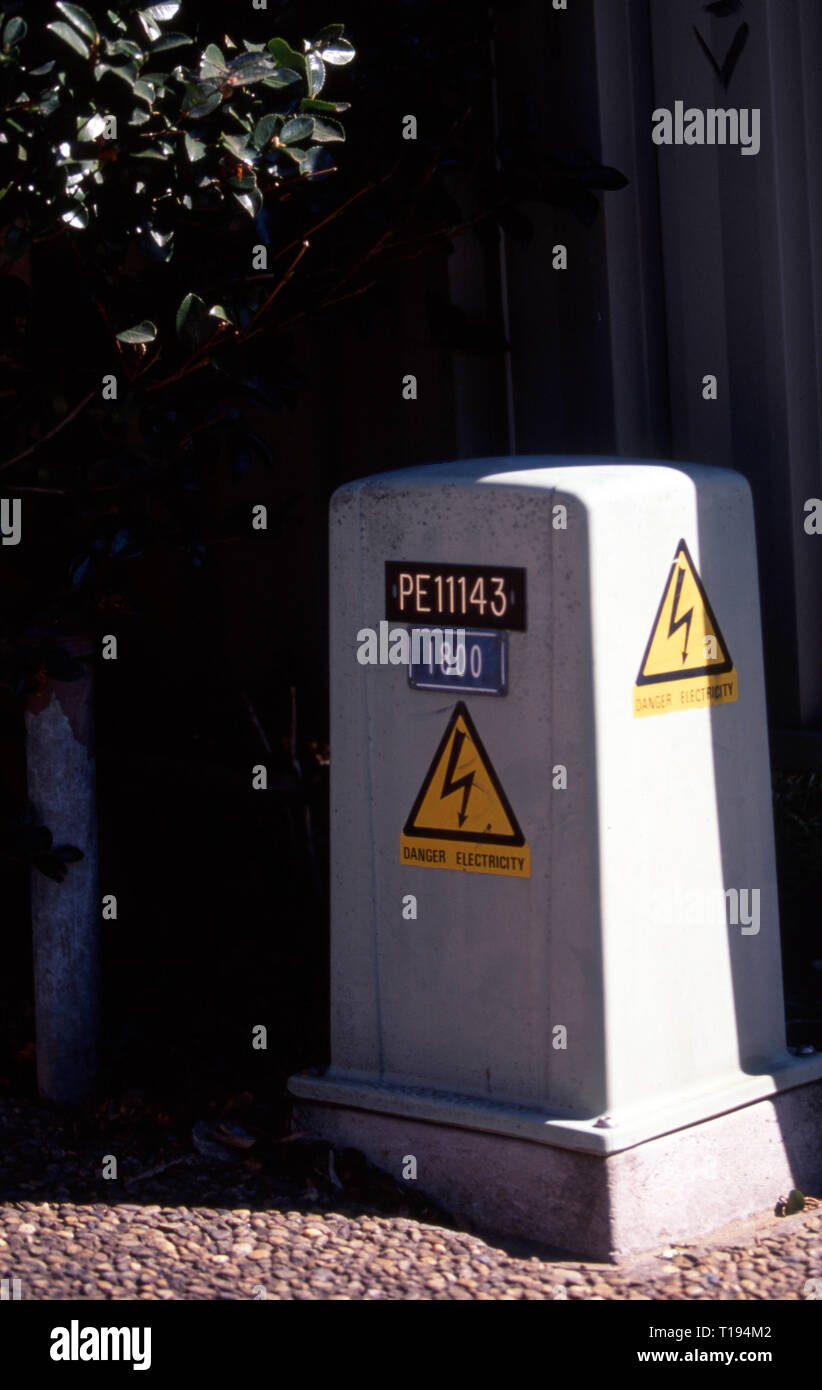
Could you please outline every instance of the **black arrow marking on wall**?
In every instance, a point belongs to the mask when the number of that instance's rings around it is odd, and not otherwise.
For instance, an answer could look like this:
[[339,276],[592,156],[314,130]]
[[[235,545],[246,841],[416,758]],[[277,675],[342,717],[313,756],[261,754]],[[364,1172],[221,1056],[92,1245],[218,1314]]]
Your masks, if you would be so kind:
[[700,45],[723,88],[727,90],[734,71],[747,42],[750,30],[748,23],[743,23],[739,28],[732,42],[721,68],[698,29],[694,25],[694,32]]
[[742,0],[713,0],[713,2],[702,6],[705,11],[717,17],[722,18],[728,17],[742,8]]

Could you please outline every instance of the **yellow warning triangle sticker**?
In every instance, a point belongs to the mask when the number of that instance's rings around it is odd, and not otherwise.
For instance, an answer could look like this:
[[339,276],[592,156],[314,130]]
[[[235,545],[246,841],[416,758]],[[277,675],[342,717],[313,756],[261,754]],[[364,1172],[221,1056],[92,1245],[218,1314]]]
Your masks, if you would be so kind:
[[634,716],[640,717],[733,702],[738,699],[738,676],[718,623],[685,541],[680,539],[634,686]]
[[401,860],[405,865],[441,868],[530,878],[530,853],[519,825],[465,704],[460,701],[455,707],[401,834]]

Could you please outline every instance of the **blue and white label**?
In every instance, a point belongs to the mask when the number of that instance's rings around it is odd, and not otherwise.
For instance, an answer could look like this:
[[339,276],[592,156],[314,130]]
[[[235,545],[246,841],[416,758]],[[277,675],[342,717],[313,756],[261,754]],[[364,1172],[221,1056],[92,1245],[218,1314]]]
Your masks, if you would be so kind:
[[411,660],[409,666],[409,685],[414,689],[459,691],[500,696],[507,694],[507,632],[461,629],[431,629],[411,628]]

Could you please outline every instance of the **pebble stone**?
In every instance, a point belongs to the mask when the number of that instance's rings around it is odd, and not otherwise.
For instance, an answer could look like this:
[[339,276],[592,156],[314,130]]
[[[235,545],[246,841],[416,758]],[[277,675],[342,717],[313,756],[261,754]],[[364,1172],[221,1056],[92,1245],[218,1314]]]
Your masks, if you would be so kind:
[[[270,1156],[231,1166],[186,1151],[187,1132],[168,1133],[161,1150],[152,1126],[136,1123],[118,1136],[116,1112],[112,1131],[101,1134],[99,1113],[75,1120],[32,1100],[0,1100],[0,1144],[4,1157],[3,1191],[0,1195],[0,1279],[19,1280],[23,1300],[217,1300],[376,1301],[387,1300],[562,1301],[655,1300],[722,1301],[822,1299],[822,1206],[786,1218],[765,1212],[708,1240],[678,1241],[620,1265],[555,1258],[536,1248],[508,1246],[459,1230],[423,1196],[379,1174],[340,1190],[322,1179],[323,1154],[289,1167]],[[123,1178],[115,1184],[100,1180],[100,1157],[107,1153],[123,1154]]]
[[[758,1229],[731,1246],[681,1245],[674,1254],[663,1246],[631,1266],[513,1256],[477,1236],[389,1216],[308,1212],[290,1209],[217,1211],[211,1207],[176,1208],[24,1201],[0,1205],[0,1273],[20,1280],[22,1298],[100,1300],[139,1299],[260,1299],[291,1300],[726,1300],[805,1300],[805,1281],[818,1279],[822,1290],[822,1211],[785,1218],[759,1218]],[[238,1229],[243,1238],[232,1241],[227,1232]]]

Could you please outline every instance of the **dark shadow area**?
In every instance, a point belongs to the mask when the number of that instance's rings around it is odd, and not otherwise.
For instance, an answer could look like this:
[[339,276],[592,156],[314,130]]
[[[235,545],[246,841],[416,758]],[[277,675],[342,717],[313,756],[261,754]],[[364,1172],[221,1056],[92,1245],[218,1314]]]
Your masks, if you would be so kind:
[[822,890],[822,777],[819,773],[778,771],[773,774],[775,833],[782,945],[782,961],[786,1003],[787,1042],[792,1046],[812,1045],[822,1053],[822,928],[819,915],[819,903]]
[[[222,1107],[224,1118],[198,1122],[195,1141],[176,1116],[157,1109],[158,1096],[144,1090],[125,1093],[119,1100],[62,1109],[30,1099],[0,1100],[0,1116],[4,1145],[3,1202],[158,1205],[164,1207],[265,1210],[270,1208],[355,1214],[365,1212],[416,1219],[460,1229],[457,1223],[428,1199],[368,1165],[356,1150],[334,1150],[327,1144],[298,1137],[275,1137],[276,1108],[244,1092]],[[226,1131],[243,1134],[252,1147],[242,1150],[219,1142],[219,1134]],[[117,1177],[102,1177],[113,1156],[119,1161]]]
[[[758,859],[747,838],[748,829],[764,850],[773,825],[777,887],[772,907],[763,891],[759,935],[744,935],[727,906],[727,937],[735,999],[741,1070],[766,1078],[776,1069],[822,1049],[822,941],[819,933],[818,892],[822,869],[822,807],[817,774],[776,773],[772,771],[766,724],[767,692],[763,692],[761,741],[749,750],[741,750],[728,731],[727,718],[738,706],[721,706],[710,709],[715,791],[718,805],[721,864],[724,889],[748,890],[750,900],[770,869],[770,854]],[[793,1176],[804,1185],[819,1181],[818,1139],[808,1132],[807,1113],[795,1103],[797,1093],[777,1110],[782,1142]],[[771,1007],[770,989],[777,989],[773,975],[756,988],[752,983],[757,945],[767,950],[777,936],[777,962],[781,961],[785,1018],[770,1056],[757,1056],[751,1041],[762,1036],[760,1012]],[[707,493],[699,497],[697,527],[703,578],[715,557],[710,548],[716,545],[716,517],[709,526]],[[760,652],[752,644],[747,669],[732,652],[739,682],[739,701],[760,698],[755,684],[761,677],[755,666]],[[748,778],[747,751],[754,769],[760,759],[767,761],[771,802],[766,809],[754,804]],[[755,509],[753,539],[759,553],[771,542],[757,522]],[[756,568],[754,564],[750,601],[752,608],[757,596]],[[746,865],[749,882],[738,881],[741,866]],[[737,537],[728,532],[728,547],[737,545]],[[790,1085],[801,1085],[802,1077],[794,1074]],[[747,559],[742,558],[740,568],[748,575]],[[755,1155],[754,1164],[766,1161],[764,1154]],[[761,619],[756,620],[756,637],[758,641]]]

